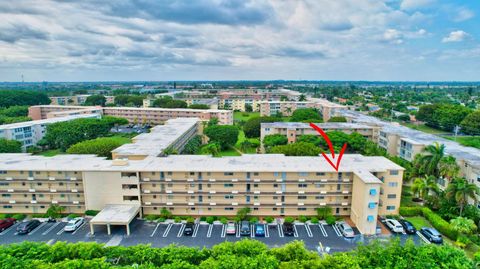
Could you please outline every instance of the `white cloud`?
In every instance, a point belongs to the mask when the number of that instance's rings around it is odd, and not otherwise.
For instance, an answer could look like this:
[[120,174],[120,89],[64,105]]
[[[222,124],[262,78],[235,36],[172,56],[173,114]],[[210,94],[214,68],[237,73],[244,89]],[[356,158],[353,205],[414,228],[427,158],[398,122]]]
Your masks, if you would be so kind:
[[399,31],[395,29],[387,29],[383,34],[383,40],[395,44],[399,44],[403,43],[403,34]]
[[401,4],[400,3],[400,8],[403,10],[412,10],[427,7],[435,3],[435,0],[403,0]]
[[460,22],[468,20],[474,17],[475,15],[475,13],[469,9],[464,7],[461,7],[457,9],[455,13],[456,13],[453,17],[453,21],[458,22]]
[[470,36],[469,35],[469,34],[462,30],[457,30],[459,31],[454,31],[450,32],[450,34],[442,39],[443,44],[444,43],[453,42],[459,42],[463,41]]

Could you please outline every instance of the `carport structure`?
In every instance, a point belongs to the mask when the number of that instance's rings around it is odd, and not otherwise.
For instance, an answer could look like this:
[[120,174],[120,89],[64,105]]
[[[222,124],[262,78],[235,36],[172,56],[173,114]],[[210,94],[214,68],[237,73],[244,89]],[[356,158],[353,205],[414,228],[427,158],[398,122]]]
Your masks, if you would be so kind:
[[106,225],[108,235],[111,235],[111,225],[125,225],[126,229],[127,235],[130,235],[130,229],[129,225],[139,212],[140,210],[140,205],[111,204],[109,204],[94,217],[90,222],[90,226],[91,234],[94,235],[94,225]]

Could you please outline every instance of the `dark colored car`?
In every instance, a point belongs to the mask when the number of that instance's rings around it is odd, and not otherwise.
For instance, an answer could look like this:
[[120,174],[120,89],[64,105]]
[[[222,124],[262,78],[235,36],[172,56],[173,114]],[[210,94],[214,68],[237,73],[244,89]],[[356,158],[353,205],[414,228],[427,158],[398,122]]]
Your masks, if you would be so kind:
[[420,233],[429,241],[433,243],[440,244],[444,243],[443,242],[443,239],[441,234],[435,229],[433,228],[423,227],[422,229],[421,227]]
[[291,236],[295,235],[294,234],[294,224],[292,223],[284,223],[283,226],[283,231],[284,235]]
[[0,232],[2,232],[8,228],[15,224],[16,220],[13,218],[5,218],[7,219],[0,220]]
[[258,237],[264,237],[265,235],[265,226],[262,224],[256,224],[255,227],[255,236]]
[[250,235],[250,223],[247,221],[242,221],[240,227],[240,233],[242,236],[246,235]]
[[188,236],[193,234],[194,227],[194,223],[186,223],[183,233],[184,235],[188,235]]
[[18,235],[19,234],[25,234],[30,232],[40,225],[41,223],[40,221],[36,220],[29,220],[31,221],[24,222],[20,224],[17,228]]
[[400,224],[404,227],[405,232],[408,234],[414,234],[416,233],[416,229],[411,222],[408,221],[404,219],[400,219],[402,220],[399,220]]

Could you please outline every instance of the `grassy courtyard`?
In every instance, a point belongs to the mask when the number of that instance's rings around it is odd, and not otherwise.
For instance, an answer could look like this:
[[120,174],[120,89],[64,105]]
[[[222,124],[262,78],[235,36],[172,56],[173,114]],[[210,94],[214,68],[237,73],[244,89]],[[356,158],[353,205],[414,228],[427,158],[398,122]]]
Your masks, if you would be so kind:
[[259,117],[260,115],[260,113],[258,112],[234,112],[234,121],[246,121],[250,119],[251,118],[255,117]]
[[449,132],[442,130],[437,129],[427,126],[424,124],[406,123],[400,123],[404,126],[420,131],[431,134],[439,135],[441,134],[445,134],[449,133]]

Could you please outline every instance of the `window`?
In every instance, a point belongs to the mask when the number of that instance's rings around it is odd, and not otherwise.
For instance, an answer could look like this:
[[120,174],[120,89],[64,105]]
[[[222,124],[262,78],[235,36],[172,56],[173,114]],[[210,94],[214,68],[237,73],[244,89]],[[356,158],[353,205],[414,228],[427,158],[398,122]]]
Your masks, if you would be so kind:
[[12,208],[12,206],[10,205],[4,205],[3,208]]
[[323,200],[324,198],[324,196],[315,196],[315,199],[318,200]]
[[389,182],[388,185],[390,187],[398,187],[398,182]]
[[368,205],[368,208],[372,209],[375,208],[375,203],[374,202],[370,202]]
[[395,206],[388,206],[385,208],[389,211],[395,210]]
[[168,173],[166,174],[171,176],[172,174],[172,172],[166,172]]
[[370,216],[367,216],[367,221],[369,222],[373,222],[374,221],[374,217],[372,215],[368,215]]
[[278,184],[273,184],[274,189],[275,188],[278,188]]
[[390,175],[398,175],[399,174],[398,170],[390,170]]
[[279,197],[277,196],[273,196],[273,200],[278,200]]
[[167,186],[169,187],[173,187],[173,184],[172,183],[168,183]]
[[377,194],[377,190],[375,189],[370,189],[369,194],[373,196]]
[[232,187],[235,185],[232,183],[225,183],[224,186],[224,187],[228,188],[226,187]]
[[298,196],[297,199],[299,200],[303,200],[307,199],[307,196],[305,196],[301,195],[303,196]]
[[190,187],[193,187],[191,188],[195,187],[195,183],[190,183]]
[[191,172],[189,173],[191,176],[195,175],[195,172]]
[[226,211],[232,211],[235,209],[232,207],[227,207],[223,209]]
[[316,176],[325,176],[325,173],[323,172],[318,172],[317,171]]
[[11,197],[11,194],[2,194],[2,197]]
[[325,184],[319,183],[315,183],[315,187],[318,188],[322,188],[326,185]]
[[306,183],[302,183],[297,185],[299,186],[297,187],[302,188],[307,188],[307,184]]
[[227,176],[232,176],[235,174],[232,172],[224,172],[224,175]]
[[254,172],[253,174],[254,176],[258,176],[260,174],[258,172]]
[[389,199],[395,199],[396,198],[396,194],[388,194],[387,197]]
[[227,199],[232,199],[235,197],[232,195],[225,195],[224,198]]
[[273,211],[277,211],[277,208],[272,208]]
[[306,211],[306,208],[298,208],[298,211]]
[[254,184],[254,186],[256,189],[259,185],[260,184]]
[[308,176],[308,172],[299,172],[298,175],[304,177]]

